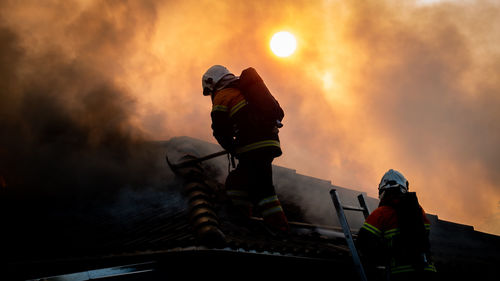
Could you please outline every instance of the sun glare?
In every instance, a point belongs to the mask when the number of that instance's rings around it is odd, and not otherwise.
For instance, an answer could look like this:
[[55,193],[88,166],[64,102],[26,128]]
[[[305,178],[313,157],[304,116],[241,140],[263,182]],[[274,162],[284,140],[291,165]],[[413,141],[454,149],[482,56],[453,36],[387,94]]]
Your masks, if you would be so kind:
[[294,36],[294,35],[289,32],[285,31],[281,31],[273,35],[270,44],[271,49],[274,54],[280,57],[287,57],[294,53],[295,50],[297,46],[296,40]]

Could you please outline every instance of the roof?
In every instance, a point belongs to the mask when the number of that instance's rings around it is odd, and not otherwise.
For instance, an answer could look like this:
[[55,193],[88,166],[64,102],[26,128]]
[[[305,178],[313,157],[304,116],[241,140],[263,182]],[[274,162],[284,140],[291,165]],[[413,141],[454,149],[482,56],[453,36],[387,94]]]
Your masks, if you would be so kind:
[[[34,189],[0,189],[2,230],[0,234],[1,253],[5,268],[2,279],[27,279],[55,276],[60,277],[45,280],[84,280],[103,278],[107,280],[162,280],[173,274],[189,277],[216,277],[220,279],[234,279],[235,274],[259,277],[272,275],[281,278],[297,274],[332,275],[349,280],[357,278],[328,193],[332,189],[337,189],[343,202],[349,205],[357,205],[355,197],[361,192],[333,185],[328,181],[297,174],[295,170],[274,166],[273,170],[276,189],[287,215],[292,222],[292,233],[288,236],[273,236],[264,228],[259,218],[242,222],[232,217],[225,203],[223,183],[228,171],[228,159],[222,156],[174,173],[163,158],[166,154],[176,164],[190,155],[200,157],[220,150],[220,146],[187,137],[177,137],[165,142],[148,143],[150,160],[154,165],[136,170],[147,175],[117,188],[106,189],[106,185],[99,185],[99,191],[57,194],[53,192],[44,194],[26,192]],[[438,269],[444,277],[471,277],[481,274],[484,280],[496,280],[493,274],[500,259],[500,237],[475,231],[473,227],[440,220],[437,216],[429,215],[432,224],[431,243]],[[363,221],[362,215],[346,213],[354,233]],[[368,204],[373,211],[377,204],[377,199],[368,198]],[[106,174],[102,173],[99,178],[105,181]],[[125,179],[133,178],[117,173]]]
[[[255,268],[254,273],[262,272],[272,264],[287,265],[289,274],[297,269],[316,268],[329,269],[336,268],[349,275],[353,274],[347,247],[337,228],[331,225],[319,227],[306,222],[292,223],[292,233],[286,237],[270,235],[258,217],[244,223],[232,220],[228,214],[224,201],[221,180],[226,176],[219,170],[227,168],[226,163],[216,163],[224,159],[215,159],[194,168],[199,174],[187,172],[174,174],[163,159],[166,154],[205,154],[206,147],[193,145],[193,139],[186,150],[187,139],[176,138],[168,142],[151,142],[158,158],[159,174],[153,184],[122,187],[113,199],[94,197],[91,204],[77,205],[53,201],[49,198],[31,198],[29,203],[17,205],[23,197],[15,193],[5,193],[3,199],[10,198],[10,207],[4,207],[12,215],[3,217],[6,231],[2,233],[2,253],[7,261],[7,275],[22,279],[38,278],[66,274],[77,274],[92,275],[95,269],[121,266],[129,264],[146,264],[154,267],[157,273],[168,267],[171,273],[188,264],[196,264],[197,268],[218,267],[222,264],[230,265],[231,269],[240,268],[245,264],[251,263]],[[222,245],[201,238],[192,216],[191,200],[185,188],[193,183],[210,189],[208,193],[210,207],[207,212],[213,212],[217,227],[225,239]],[[300,207],[285,200],[283,204],[286,211],[298,218],[302,216]],[[205,224],[213,224],[204,212],[201,217]],[[226,267],[225,272],[231,271]]]

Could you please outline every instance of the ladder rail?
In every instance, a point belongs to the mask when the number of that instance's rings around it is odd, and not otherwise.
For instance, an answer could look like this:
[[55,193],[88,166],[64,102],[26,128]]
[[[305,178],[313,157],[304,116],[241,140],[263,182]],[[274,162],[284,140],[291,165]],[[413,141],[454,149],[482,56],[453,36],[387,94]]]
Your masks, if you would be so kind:
[[366,219],[369,215],[371,212],[367,204],[367,201],[365,195],[362,193],[358,195],[358,200],[360,204],[363,214],[365,218]]
[[[342,227],[348,246],[350,250],[354,265],[357,272],[359,276],[361,281],[367,281],[367,278],[356,248],[353,239],[352,234],[345,215],[344,210],[345,207],[340,203],[340,200],[336,189],[332,189],[330,192],[331,197],[338,215],[339,221]],[[355,209],[357,211],[363,211],[364,215],[369,210],[367,209],[360,210],[360,208],[350,208],[349,210]],[[364,202],[364,197],[362,199]],[[360,200],[358,196],[359,201]]]

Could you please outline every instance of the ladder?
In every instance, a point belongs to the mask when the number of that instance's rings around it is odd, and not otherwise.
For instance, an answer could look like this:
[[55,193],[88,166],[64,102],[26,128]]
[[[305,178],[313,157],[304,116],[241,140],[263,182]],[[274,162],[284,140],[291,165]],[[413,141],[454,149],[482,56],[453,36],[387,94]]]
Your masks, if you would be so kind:
[[359,275],[361,281],[367,281],[366,276],[353,240],[352,234],[345,215],[344,210],[357,211],[361,211],[366,219],[370,213],[369,209],[366,203],[366,199],[363,193],[358,196],[358,200],[360,204],[360,207],[344,205],[342,205],[336,189],[332,189],[330,192],[331,197],[335,207],[338,217],[339,221],[341,225],[349,248],[351,253],[355,268]]

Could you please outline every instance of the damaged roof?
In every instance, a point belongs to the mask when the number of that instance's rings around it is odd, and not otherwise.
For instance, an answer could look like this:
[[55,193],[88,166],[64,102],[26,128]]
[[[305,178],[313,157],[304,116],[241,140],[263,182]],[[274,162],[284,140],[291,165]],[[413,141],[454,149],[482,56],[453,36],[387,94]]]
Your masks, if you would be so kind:
[[[15,215],[5,216],[2,238],[3,254],[7,261],[6,275],[18,279],[39,279],[54,276],[60,278],[83,271],[88,277],[94,269],[146,263],[157,274],[167,269],[170,273],[178,271],[185,265],[195,265],[198,269],[219,267],[223,264],[231,265],[225,272],[253,263],[254,275],[277,264],[287,265],[289,273],[310,268],[329,270],[337,268],[339,274],[353,275],[348,249],[338,226],[313,224],[305,219],[300,206],[295,202],[288,201],[284,196],[281,200],[286,213],[290,214],[291,220],[301,219],[292,223],[291,235],[285,236],[276,236],[267,231],[259,217],[246,221],[239,221],[231,218],[224,201],[222,180],[227,172],[227,158],[214,159],[174,174],[163,159],[167,152],[171,156],[177,153],[181,158],[188,154],[202,155],[217,147],[188,138],[175,138],[170,141],[152,143],[159,159],[157,164],[163,168],[156,185],[123,187],[113,200],[100,202],[98,196],[88,208],[75,205],[75,209],[60,202],[47,201],[52,207],[37,209],[41,202],[27,203],[21,207],[8,209]],[[188,274],[201,274],[198,270]],[[331,222],[337,219],[332,215]],[[216,234],[210,227],[214,227]]]
[[[356,280],[349,251],[340,230],[329,191],[336,188],[344,204],[357,205],[356,196],[361,192],[336,186],[327,181],[298,174],[293,170],[273,165],[274,183],[282,205],[291,223],[292,230],[289,236],[272,235],[264,228],[260,218],[243,221],[233,217],[227,207],[223,183],[228,172],[228,159],[222,156],[173,173],[164,158],[167,153],[172,162],[207,155],[220,150],[220,146],[187,137],[177,137],[165,142],[149,142],[152,164],[143,182],[135,181],[120,188],[102,189],[100,193],[94,192],[59,195],[52,192],[45,196],[31,196],[20,189],[0,188],[2,230],[0,234],[1,256],[6,262],[1,264],[1,280],[88,280],[92,279],[121,280],[163,280],[172,276],[230,279],[245,277],[268,278],[273,277],[284,278],[306,273],[313,277],[327,275],[348,280]],[[479,276],[484,280],[496,280],[496,268],[500,258],[500,237],[475,231],[473,227],[440,220],[434,215],[428,215],[431,221],[431,243],[439,274],[445,279],[473,278]],[[360,227],[364,219],[362,214],[346,212],[353,234]],[[367,197],[370,210],[377,207],[377,199]]]

